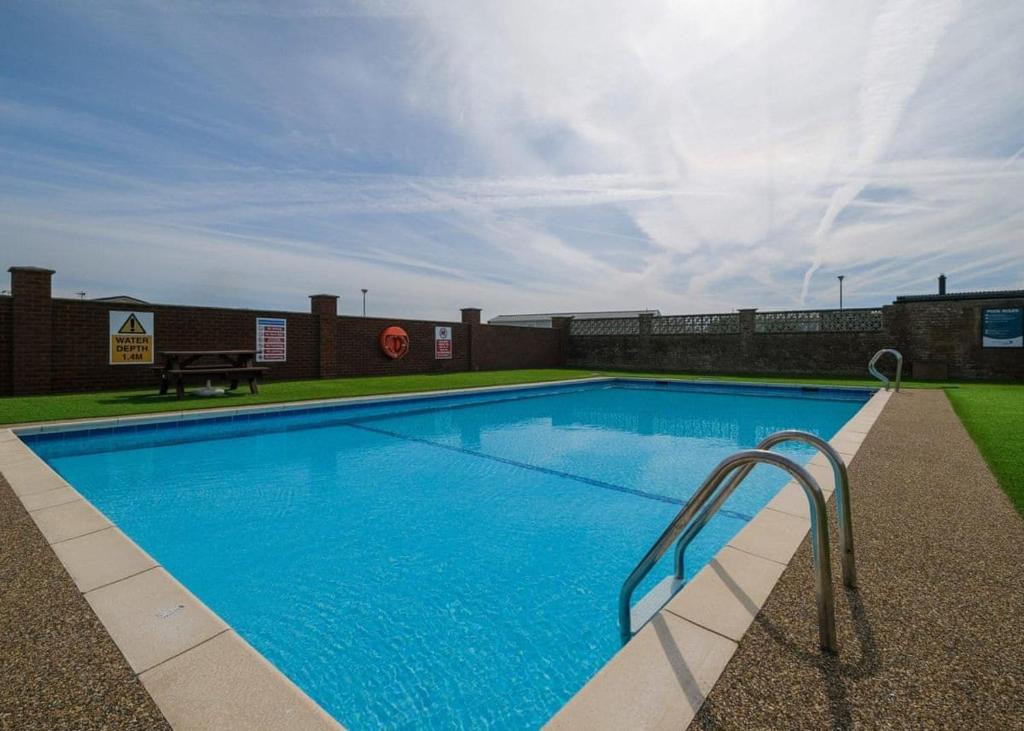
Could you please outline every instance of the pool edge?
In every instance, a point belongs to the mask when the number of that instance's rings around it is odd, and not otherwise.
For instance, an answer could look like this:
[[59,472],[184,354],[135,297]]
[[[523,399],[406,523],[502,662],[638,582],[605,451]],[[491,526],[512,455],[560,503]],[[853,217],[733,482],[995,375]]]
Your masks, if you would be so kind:
[[[683,588],[546,723],[545,730],[582,729],[687,729],[729,662],[744,635],[808,533],[811,524],[806,499],[795,481],[790,482],[731,540]],[[879,389],[829,441],[849,465],[893,394]],[[828,499],[834,491],[832,472],[827,459],[820,452],[807,465]],[[814,623],[813,597],[808,598],[808,622]]]

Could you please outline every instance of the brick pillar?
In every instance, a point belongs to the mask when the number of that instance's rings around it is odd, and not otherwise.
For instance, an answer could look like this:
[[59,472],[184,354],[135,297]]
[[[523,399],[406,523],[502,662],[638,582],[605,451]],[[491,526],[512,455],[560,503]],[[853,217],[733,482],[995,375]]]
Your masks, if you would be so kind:
[[467,337],[467,348],[468,370],[473,371],[479,370],[477,358],[476,344],[478,343],[479,329],[481,326],[481,308],[461,308],[461,322],[466,325]]
[[635,362],[642,364],[652,364],[651,349],[651,335],[652,329],[653,313],[639,313],[638,318],[637,359]]
[[312,315],[317,316],[318,350],[319,355],[318,378],[329,378],[336,377],[338,373],[337,323],[337,310],[338,296],[329,294],[310,295]]
[[740,348],[743,362],[735,364],[737,371],[741,372],[749,370],[757,370],[753,367],[752,362],[756,349],[754,336],[756,332],[756,316],[757,308],[739,309]]
[[12,323],[12,392],[16,395],[49,393],[51,389],[52,315],[51,280],[54,270],[32,267],[11,267]]
[[573,318],[572,316],[562,316],[558,317],[552,317],[552,328],[559,330],[559,342],[558,367],[564,367],[569,363],[571,325]]

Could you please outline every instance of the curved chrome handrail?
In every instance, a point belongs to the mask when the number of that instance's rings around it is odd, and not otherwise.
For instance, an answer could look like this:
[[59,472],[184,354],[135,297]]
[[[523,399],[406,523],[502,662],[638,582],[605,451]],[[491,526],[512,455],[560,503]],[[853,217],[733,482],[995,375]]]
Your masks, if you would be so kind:
[[869,362],[868,370],[871,375],[880,380],[885,384],[885,390],[889,391],[890,380],[883,374],[878,371],[876,367],[877,362],[884,354],[893,354],[897,361],[895,392],[899,392],[900,388],[902,371],[903,357],[899,351],[891,348],[886,348],[876,352]]
[[[856,588],[856,576],[848,470],[842,456],[826,441],[810,433],[797,430],[787,430],[774,433],[757,444],[757,450],[768,450],[779,444],[790,441],[799,441],[815,447],[826,456],[832,466],[836,493],[836,507],[844,585],[850,588]],[[684,577],[684,558],[685,550],[743,479],[747,477],[755,465],[751,464],[736,470],[728,482],[686,528],[676,545],[675,560],[675,577],[681,581]]]
[[774,452],[754,449],[738,452],[722,460],[714,469],[626,579],[621,589],[619,599],[619,616],[620,638],[624,646],[632,637],[631,599],[634,591],[694,517],[715,494],[722,481],[739,468],[759,463],[771,464],[784,470],[802,486],[810,506],[812,558],[815,574],[815,585],[820,647],[828,651],[835,651],[836,641],[832,580],[824,495],[814,478],[801,466],[789,458]]

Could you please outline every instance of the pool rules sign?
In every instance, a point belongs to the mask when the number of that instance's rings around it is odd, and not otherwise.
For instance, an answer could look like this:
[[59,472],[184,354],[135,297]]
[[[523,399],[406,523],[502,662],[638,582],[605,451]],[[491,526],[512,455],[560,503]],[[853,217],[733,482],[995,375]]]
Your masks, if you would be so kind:
[[152,312],[109,311],[110,364],[117,365],[127,364],[147,365],[154,363],[154,317]]
[[258,317],[256,321],[257,326],[256,339],[256,361],[261,362],[285,362],[287,358],[287,320],[283,318],[265,317]]
[[435,326],[435,359],[452,359],[452,331],[450,327],[442,326]]

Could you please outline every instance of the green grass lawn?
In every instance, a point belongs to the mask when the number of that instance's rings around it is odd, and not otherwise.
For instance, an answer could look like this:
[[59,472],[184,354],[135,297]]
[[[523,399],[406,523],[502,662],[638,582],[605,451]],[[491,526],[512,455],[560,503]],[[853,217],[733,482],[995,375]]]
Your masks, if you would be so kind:
[[1019,512],[1024,516],[1024,385],[1005,385],[973,384],[962,388],[947,390],[948,395],[956,412],[1002,486]]
[[547,369],[456,373],[449,374],[347,378],[298,381],[267,382],[260,385],[260,393],[252,396],[244,384],[238,390],[214,397],[202,397],[186,391],[186,398],[178,400],[173,392],[162,396],[157,393],[157,386],[140,390],[0,398],[0,425],[42,421],[119,416],[183,410],[250,406],[295,401],[415,392],[551,381],[591,376],[592,370]]
[[[43,421],[118,416],[190,409],[233,407],[296,401],[528,383],[587,377],[596,374],[591,370],[548,369],[459,373],[435,375],[370,377],[302,381],[270,382],[262,385],[260,395],[250,395],[245,388],[217,397],[205,398],[190,394],[179,402],[172,393],[161,397],[152,389],[113,392],[0,398],[0,425]],[[945,388],[954,408],[998,479],[1018,510],[1024,515],[1024,385],[919,382],[907,381],[903,385],[908,388]],[[878,386],[875,380],[801,377],[712,376],[688,374],[605,372],[601,375],[646,376],[650,377],[823,385]]]

